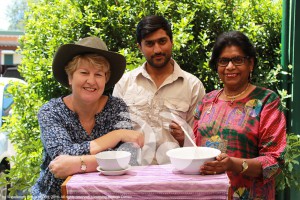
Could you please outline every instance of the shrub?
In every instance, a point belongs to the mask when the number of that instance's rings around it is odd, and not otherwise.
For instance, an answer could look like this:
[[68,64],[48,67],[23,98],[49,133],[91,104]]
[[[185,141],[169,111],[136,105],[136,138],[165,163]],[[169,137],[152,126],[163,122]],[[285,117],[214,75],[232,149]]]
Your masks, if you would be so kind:
[[277,191],[283,190],[287,188],[295,188],[300,191],[300,185],[299,181],[300,177],[300,173],[298,169],[299,168],[300,148],[300,135],[294,134],[295,133],[290,133],[287,137],[287,144],[285,158],[285,164],[282,173],[277,177],[276,182],[276,187]]

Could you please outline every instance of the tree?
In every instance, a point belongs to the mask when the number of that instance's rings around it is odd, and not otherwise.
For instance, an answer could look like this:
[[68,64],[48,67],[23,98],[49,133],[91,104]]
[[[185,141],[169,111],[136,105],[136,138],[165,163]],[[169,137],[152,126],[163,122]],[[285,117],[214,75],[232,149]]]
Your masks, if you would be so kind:
[[9,24],[8,30],[15,30],[24,31],[24,14],[27,9],[27,0],[12,0],[9,5],[7,10],[6,15],[9,20],[10,26]]
[[106,42],[109,49],[113,51],[118,51],[126,57],[128,71],[135,68],[145,60],[136,47],[135,34],[136,23],[144,16],[151,14],[163,15],[171,21],[174,35],[174,45],[173,56],[183,68],[199,77],[203,82],[208,92],[220,86],[217,75],[208,66],[208,62],[214,41],[221,32],[231,30],[240,30],[247,34],[257,47],[259,62],[254,81],[258,84],[277,90],[279,83],[275,73],[270,79],[269,72],[278,70],[280,54],[281,1],[274,2],[269,0],[169,0],[162,1],[155,0],[41,0],[33,2],[29,0],[29,8],[25,15],[25,34],[20,41],[21,45],[20,52],[23,57],[19,71],[28,84],[25,88],[14,87],[11,92],[17,95],[14,113],[8,120],[5,129],[10,132],[18,154],[14,160],[15,164],[8,175],[13,186],[12,195],[17,189],[28,190],[34,183],[39,174],[39,167],[42,157],[42,145],[40,141],[40,133],[37,118],[37,113],[41,105],[50,99],[69,93],[66,89],[59,85],[53,78],[51,66],[53,56],[57,48],[62,44],[76,41],[80,38],[91,35],[99,36]]

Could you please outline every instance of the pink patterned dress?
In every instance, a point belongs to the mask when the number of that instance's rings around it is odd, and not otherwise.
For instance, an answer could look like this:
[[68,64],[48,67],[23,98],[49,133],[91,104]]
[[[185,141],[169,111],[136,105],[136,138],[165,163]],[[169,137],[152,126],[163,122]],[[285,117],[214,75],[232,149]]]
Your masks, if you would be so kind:
[[256,87],[246,98],[232,102],[218,99],[221,90],[216,90],[211,92],[206,95],[199,104],[196,110],[195,115],[194,132],[198,146],[207,146],[216,148],[232,157],[245,158],[255,158],[260,161],[263,171],[262,176],[258,178],[250,177],[239,173],[227,172],[230,179],[231,187],[229,193],[232,199],[275,199],[275,176],[279,174],[284,163],[284,157],[286,142],[286,123],[280,100],[277,94],[270,90],[260,87]]

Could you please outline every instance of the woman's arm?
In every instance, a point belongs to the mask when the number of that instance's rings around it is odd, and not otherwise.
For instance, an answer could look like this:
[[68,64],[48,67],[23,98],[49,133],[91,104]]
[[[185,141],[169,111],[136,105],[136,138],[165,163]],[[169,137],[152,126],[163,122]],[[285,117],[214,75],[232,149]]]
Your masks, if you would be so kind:
[[[203,165],[199,171],[203,174],[216,174],[223,173],[226,171],[231,171],[237,173],[241,173],[248,176],[253,177],[260,177],[262,174],[262,167],[260,162],[256,159],[255,158],[251,159],[246,159],[233,157],[229,157],[227,154],[223,153],[216,157],[216,161],[208,162]],[[243,167],[242,168],[243,162],[247,162],[243,165],[247,165],[247,169],[243,172]]]
[[259,144],[258,142],[259,156],[255,159],[260,162],[262,166],[262,176],[265,182],[269,181],[269,179],[273,179],[277,174],[279,174],[284,163],[284,156],[286,144],[286,122],[285,118],[281,104],[280,98],[276,95],[272,93],[269,98],[261,113],[260,119],[259,136]]
[[[117,130],[109,133],[95,140],[91,141],[90,145],[91,149],[91,155],[71,156],[73,155],[60,155],[50,162],[49,167],[50,171],[54,174],[55,177],[63,179],[71,175],[78,173],[91,172],[96,171],[96,168],[98,165],[94,154],[116,146],[120,141],[127,142],[135,143],[139,146],[143,146],[143,136],[141,133],[131,130]],[[82,163],[86,166],[86,170],[82,170],[81,167]]]
[[121,129],[119,130],[115,130],[111,132],[110,132],[105,135],[90,142],[90,152],[92,155],[110,148],[114,148],[119,142],[126,142],[133,143],[140,147],[144,146],[144,137],[142,133],[132,130]]
[[[109,133],[101,137],[91,141],[90,146],[92,155],[83,155],[79,156],[65,155],[61,155],[57,156],[54,160],[50,162],[49,167],[50,171],[53,173],[56,178],[65,178],[71,175],[78,173],[91,172],[96,171],[96,168],[98,165],[94,154],[116,146],[120,141],[134,143],[141,147],[144,141],[142,134],[136,131],[130,130],[117,130]],[[82,162],[86,165],[86,170],[83,171],[81,168]]]
[[[57,178],[64,179],[71,175],[79,173],[90,172],[92,172],[96,171],[96,167],[98,166],[95,156],[93,155],[72,156],[68,155],[59,155],[61,156],[57,156],[54,160],[50,162],[49,167],[50,170],[53,175]],[[83,163],[86,167],[86,169],[84,170],[80,169]]]

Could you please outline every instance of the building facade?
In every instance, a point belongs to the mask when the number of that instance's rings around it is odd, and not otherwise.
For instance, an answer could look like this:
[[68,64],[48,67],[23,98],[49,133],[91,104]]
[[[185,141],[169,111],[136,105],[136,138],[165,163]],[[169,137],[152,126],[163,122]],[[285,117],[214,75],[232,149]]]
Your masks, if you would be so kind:
[[21,55],[16,52],[17,49],[19,45],[18,39],[19,41],[20,36],[24,35],[24,33],[19,31],[0,31],[0,76],[14,77],[21,78],[19,73],[17,70],[18,65],[21,63]]

